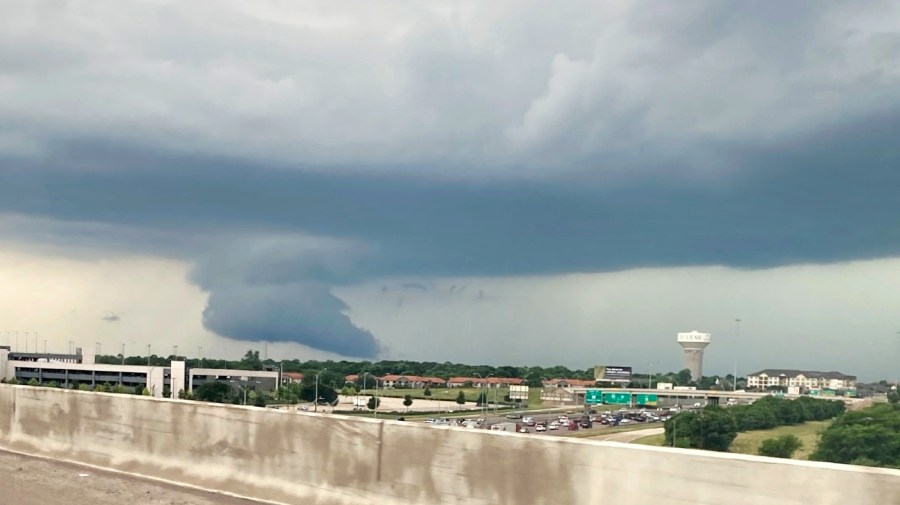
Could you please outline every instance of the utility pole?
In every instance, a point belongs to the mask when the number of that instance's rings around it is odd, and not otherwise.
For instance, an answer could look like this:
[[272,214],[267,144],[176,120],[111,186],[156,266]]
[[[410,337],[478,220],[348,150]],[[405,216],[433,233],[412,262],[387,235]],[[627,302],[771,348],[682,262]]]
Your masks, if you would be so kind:
[[125,363],[125,343],[122,343],[121,346],[121,364],[124,365]]
[[151,344],[148,344],[147,347],[147,366],[149,367],[151,364]]

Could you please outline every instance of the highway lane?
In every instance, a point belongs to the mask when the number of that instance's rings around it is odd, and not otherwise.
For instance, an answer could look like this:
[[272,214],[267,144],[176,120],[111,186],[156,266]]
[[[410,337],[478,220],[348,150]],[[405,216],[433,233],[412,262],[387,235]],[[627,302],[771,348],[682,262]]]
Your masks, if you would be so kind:
[[262,503],[213,493],[200,491],[118,473],[104,471],[78,465],[0,451],[0,474],[2,478],[2,490],[0,494],[0,503],[14,505],[70,505],[74,503],[93,505],[255,505]]

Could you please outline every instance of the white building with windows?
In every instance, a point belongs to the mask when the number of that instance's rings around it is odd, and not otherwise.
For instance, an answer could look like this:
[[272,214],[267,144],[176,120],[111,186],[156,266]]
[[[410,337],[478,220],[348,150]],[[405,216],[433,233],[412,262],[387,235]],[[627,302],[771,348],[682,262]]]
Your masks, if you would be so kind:
[[786,369],[766,369],[747,376],[747,387],[764,389],[771,387],[799,387],[805,389],[825,389],[838,390],[855,389],[857,377],[833,371],[829,372],[809,371]]

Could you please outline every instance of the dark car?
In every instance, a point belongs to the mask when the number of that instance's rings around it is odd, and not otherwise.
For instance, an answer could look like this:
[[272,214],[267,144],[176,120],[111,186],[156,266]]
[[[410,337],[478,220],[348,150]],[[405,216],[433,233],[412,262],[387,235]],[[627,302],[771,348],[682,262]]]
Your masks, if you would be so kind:
[[522,418],[522,414],[518,413],[510,413],[506,415],[506,418],[511,419],[520,419]]

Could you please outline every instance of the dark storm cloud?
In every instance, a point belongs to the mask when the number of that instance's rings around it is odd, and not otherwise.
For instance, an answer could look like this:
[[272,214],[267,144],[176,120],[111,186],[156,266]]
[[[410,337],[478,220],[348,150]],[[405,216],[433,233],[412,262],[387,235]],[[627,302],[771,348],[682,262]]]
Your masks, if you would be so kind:
[[[198,261],[197,276],[210,278],[225,272],[240,272],[245,283],[258,284],[311,278],[334,283],[354,282],[366,277],[390,275],[503,275],[608,270],[647,266],[719,264],[753,268],[813,261],[837,261],[888,256],[900,252],[896,222],[900,204],[894,193],[900,183],[900,156],[894,133],[900,129],[900,116],[884,113],[807,136],[761,146],[716,146],[720,158],[737,169],[727,176],[690,180],[676,176],[658,175],[617,180],[587,176],[570,180],[507,181],[501,184],[434,181],[396,177],[298,172],[196,159],[160,158],[156,169],[73,173],[46,167],[3,172],[0,191],[0,210],[60,219],[168,229],[174,235],[204,234],[210,237],[181,251]],[[270,241],[214,238],[219,236],[294,235]],[[327,237],[331,243],[310,245],[301,237]],[[204,243],[217,253],[211,256],[199,255]],[[137,248],[149,246],[132,237]]]
[[270,286],[221,286],[212,292],[203,315],[204,325],[210,330],[220,335],[240,340],[276,342],[284,341],[299,342],[316,349],[333,352],[343,356],[372,357],[377,356],[378,344],[371,333],[354,325],[343,312],[347,309],[344,303],[331,294],[329,286],[312,283],[295,283],[290,285]]
[[181,258],[193,265],[189,280],[211,294],[203,322],[214,332],[244,340],[291,340],[343,354],[372,358],[379,346],[372,334],[351,324],[346,308],[327,288],[379,277],[490,276],[606,271],[633,267],[718,264],[750,268],[900,255],[898,144],[900,93],[900,40],[894,3],[645,2],[602,7],[575,2],[553,7],[481,2],[456,10],[426,4],[413,8],[356,3],[353,8],[210,2],[159,4],[78,1],[52,6],[38,2],[0,10],[0,215],[4,235],[90,256],[93,247]]

